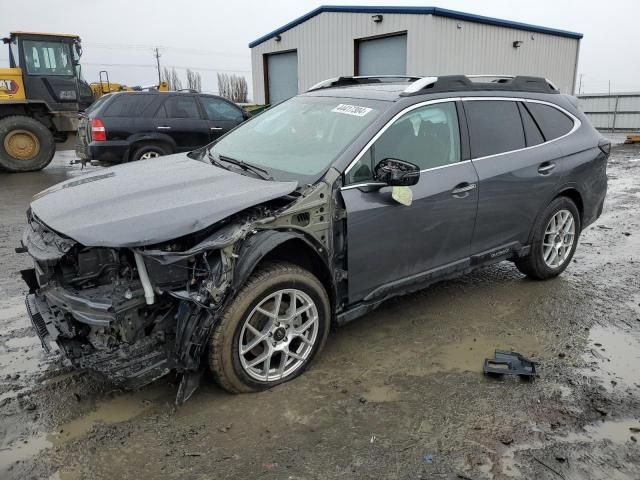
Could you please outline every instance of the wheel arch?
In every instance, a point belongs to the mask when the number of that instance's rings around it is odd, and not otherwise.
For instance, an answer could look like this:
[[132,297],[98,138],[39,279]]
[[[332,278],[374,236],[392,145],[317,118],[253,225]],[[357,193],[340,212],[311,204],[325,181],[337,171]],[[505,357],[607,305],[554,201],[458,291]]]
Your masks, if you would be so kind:
[[159,133],[155,133],[151,134],[147,133],[145,134],[137,134],[131,135],[127,140],[130,142],[129,157],[134,155],[135,151],[145,145],[158,145],[167,149],[169,154],[177,152],[177,146],[173,138],[167,135]]
[[335,306],[336,291],[333,277],[325,259],[318,251],[318,247],[301,233],[272,230],[263,230],[252,236],[244,242],[238,254],[239,258],[236,268],[232,285],[234,291],[241,287],[258,267],[266,262],[282,261],[292,263],[311,272],[323,285],[329,296],[331,304]]
[[584,202],[576,184],[565,184],[554,193],[540,208],[531,225],[528,237],[528,243],[531,244],[534,234],[534,228],[539,218],[551,202],[560,197],[565,197],[572,200],[578,210],[580,217],[580,223],[582,227],[584,215]]
[[24,116],[32,118],[40,122],[47,128],[53,131],[56,130],[52,120],[52,115],[48,105],[44,102],[13,101],[9,102],[0,102],[0,119],[12,116]]

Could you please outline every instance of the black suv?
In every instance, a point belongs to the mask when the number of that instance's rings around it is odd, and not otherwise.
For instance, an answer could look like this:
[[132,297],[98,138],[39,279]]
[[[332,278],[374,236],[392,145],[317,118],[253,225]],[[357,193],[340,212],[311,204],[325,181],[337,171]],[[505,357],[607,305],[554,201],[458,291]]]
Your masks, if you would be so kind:
[[195,388],[201,369],[207,364],[218,383],[231,392],[257,391],[289,380],[302,373],[322,348],[332,324],[343,324],[363,315],[387,299],[498,261],[510,261],[528,277],[542,280],[557,276],[570,264],[582,230],[596,220],[602,211],[607,187],[606,169],[610,146],[576,106],[576,99],[561,93],[545,79],[534,77],[481,78],[451,76],[414,79],[341,78],[323,83],[256,116],[205,148],[155,160],[151,176],[143,161],[99,171],[61,183],[33,197],[23,241],[35,263],[35,271],[23,273],[31,289],[26,305],[44,346],[53,338],[74,365],[99,371],[128,386],[140,386],[175,369],[184,374],[178,397],[184,400]]
[[207,144],[229,131],[249,117],[248,113],[238,106],[221,97],[193,92],[168,92],[150,91],[148,92],[123,92],[108,94],[99,99],[81,115],[78,130],[76,153],[82,160],[98,160],[111,163],[122,163],[135,160],[152,158],[179,152],[186,152]]

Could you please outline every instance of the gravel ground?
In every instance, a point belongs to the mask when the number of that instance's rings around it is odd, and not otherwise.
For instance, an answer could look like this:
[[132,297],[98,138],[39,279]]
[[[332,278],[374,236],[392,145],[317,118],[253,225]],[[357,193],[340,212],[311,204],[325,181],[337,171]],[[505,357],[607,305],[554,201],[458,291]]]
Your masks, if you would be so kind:
[[[28,257],[12,252],[20,238],[30,196],[61,180],[83,173],[79,165],[70,165],[71,152],[59,152],[51,166],[41,172],[0,177],[0,479],[216,479],[223,478],[328,479],[341,478],[402,479],[640,479],[640,146],[616,145],[609,166],[610,189],[602,218],[582,234],[574,262],[561,277],[547,282],[529,281],[507,262],[390,302],[372,313],[331,333],[327,346],[313,368],[299,379],[264,393],[232,396],[208,382],[182,408],[173,407],[177,382],[169,377],[135,393],[124,393],[88,373],[66,369],[55,356],[46,358],[24,312],[24,290],[18,271],[28,267]],[[532,381],[482,376],[482,361],[498,348],[515,350],[539,362],[539,377]]]

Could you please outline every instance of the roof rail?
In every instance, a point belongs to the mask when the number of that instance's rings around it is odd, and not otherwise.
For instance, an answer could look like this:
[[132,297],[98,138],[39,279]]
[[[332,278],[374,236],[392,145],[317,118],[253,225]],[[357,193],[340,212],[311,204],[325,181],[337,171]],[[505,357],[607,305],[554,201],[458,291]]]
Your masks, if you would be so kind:
[[388,83],[400,81],[418,81],[421,77],[417,76],[395,75],[372,75],[370,76],[344,76],[336,77],[324,80],[310,87],[307,91],[311,91],[325,88],[374,83]]
[[[404,90],[401,94],[403,96],[409,96],[428,93],[460,91],[516,91],[546,93],[559,93],[559,89],[550,81],[542,77],[503,75],[449,75],[437,77],[425,77],[415,81]],[[477,81],[486,79],[490,81]]]

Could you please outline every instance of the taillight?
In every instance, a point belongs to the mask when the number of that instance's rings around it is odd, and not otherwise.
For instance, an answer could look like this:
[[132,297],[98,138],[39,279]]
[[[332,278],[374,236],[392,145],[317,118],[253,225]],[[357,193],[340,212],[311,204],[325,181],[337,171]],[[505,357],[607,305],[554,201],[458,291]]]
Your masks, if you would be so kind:
[[106,141],[106,130],[103,123],[100,119],[92,119],[91,124],[91,135],[92,141]]
[[610,154],[611,149],[611,145],[610,141],[606,139],[601,139],[598,146],[601,151],[607,156],[611,155]]

